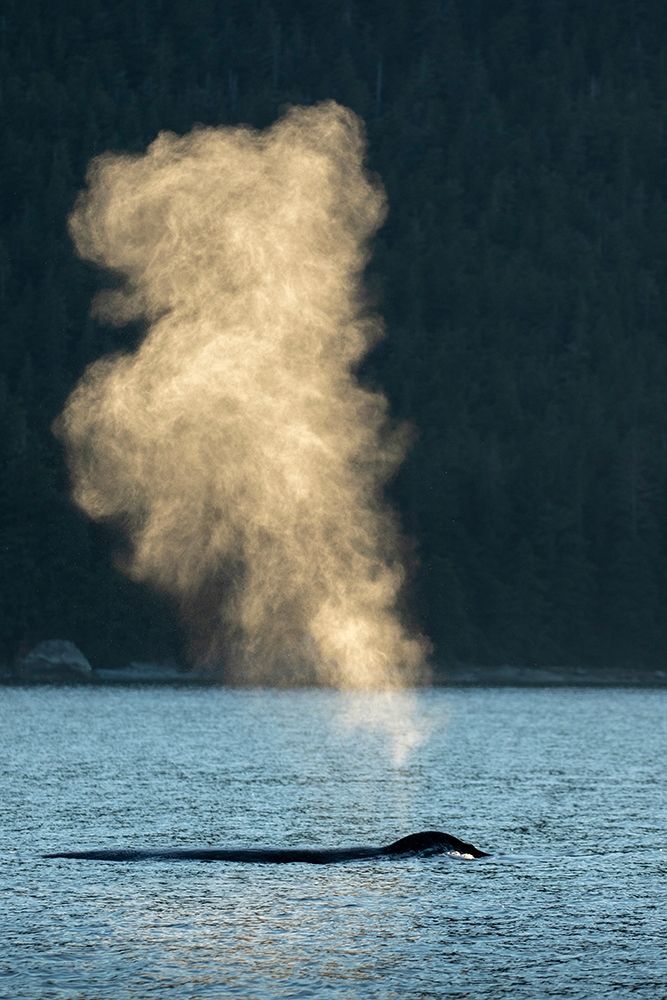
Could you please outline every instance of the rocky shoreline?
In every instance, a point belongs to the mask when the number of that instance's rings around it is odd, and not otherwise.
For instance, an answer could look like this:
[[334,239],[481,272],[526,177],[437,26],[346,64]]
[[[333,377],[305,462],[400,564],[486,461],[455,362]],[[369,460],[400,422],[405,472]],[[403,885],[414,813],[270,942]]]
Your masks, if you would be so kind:
[[[41,643],[12,665],[0,666],[0,683],[30,685],[45,684],[218,686],[211,674],[183,668],[176,664],[144,663],[133,662],[122,668],[94,667],[73,643],[63,640],[51,640]],[[432,685],[440,687],[647,687],[656,688],[667,687],[667,670],[635,667],[618,668],[567,666],[540,667],[527,665],[482,666],[465,664],[452,664],[437,672]]]
[[638,667],[613,667],[557,666],[547,668],[527,665],[478,666],[458,665],[447,668],[443,676],[435,679],[435,686],[458,687],[624,687],[667,687],[667,670]]

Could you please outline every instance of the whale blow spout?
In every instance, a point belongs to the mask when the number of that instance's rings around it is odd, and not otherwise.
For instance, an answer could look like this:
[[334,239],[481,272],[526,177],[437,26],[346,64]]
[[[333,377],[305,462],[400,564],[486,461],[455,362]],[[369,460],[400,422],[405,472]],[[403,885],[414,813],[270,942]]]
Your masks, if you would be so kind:
[[53,428],[67,449],[75,502],[92,519],[115,528],[124,540],[119,564],[134,581],[146,583],[176,602],[191,636],[191,660],[202,668],[244,684],[320,683],[340,689],[391,691],[425,680],[429,643],[403,615],[406,569],[398,519],[383,493],[410,444],[410,429],[394,422],[386,397],[357,377],[363,360],[385,332],[363,283],[372,240],[386,215],[386,199],[378,179],[367,170],[364,125],[354,113],[332,101],[289,109],[263,132],[243,126],[197,127],[184,136],[162,131],[143,154],[106,153],[93,160],[68,224],[79,256],[113,274],[114,286],[95,298],[94,315],[116,326],[137,322],[145,334],[135,348],[98,359],[84,373]]
[[225,849],[213,848],[191,849],[187,848],[165,849],[105,849],[81,851],[69,851],[45,854],[43,858],[62,858],[116,862],[150,860],[186,861],[222,861],[234,863],[295,863],[328,864],[371,859],[419,857],[442,855],[469,860],[490,856],[472,845],[448,834],[437,831],[426,831],[407,836],[386,846],[374,847],[347,847],[327,849],[307,848],[273,848]]

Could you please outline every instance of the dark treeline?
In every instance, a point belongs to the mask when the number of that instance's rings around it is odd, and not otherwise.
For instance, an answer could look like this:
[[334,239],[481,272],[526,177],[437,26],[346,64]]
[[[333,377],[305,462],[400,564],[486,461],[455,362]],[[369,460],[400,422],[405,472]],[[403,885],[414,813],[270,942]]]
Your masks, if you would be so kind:
[[437,662],[657,664],[664,655],[667,632],[667,194],[667,6],[657,0],[392,0],[311,0],[194,0],[172,4],[159,0],[66,0],[60,3],[5,0],[0,21],[0,70],[4,159],[0,259],[1,343],[0,615],[4,657],[44,637],[72,638],[98,664],[179,653],[181,637],[172,609],[113,568],[114,536],[90,524],[71,507],[62,453],[49,428],[87,363],[103,353],[128,346],[132,333],[98,328],[88,317],[90,298],[102,279],[74,257],[65,222],[91,157],[108,149],[141,150],[162,130],[188,131],[196,122],[269,124],[283,105],[332,97],[356,110],[368,123],[370,165],[384,178],[391,215],[377,242],[369,281],[387,321],[388,337],[365,364],[362,377],[385,388],[396,416],[416,425],[415,443],[391,493],[416,550],[411,610],[436,643]]

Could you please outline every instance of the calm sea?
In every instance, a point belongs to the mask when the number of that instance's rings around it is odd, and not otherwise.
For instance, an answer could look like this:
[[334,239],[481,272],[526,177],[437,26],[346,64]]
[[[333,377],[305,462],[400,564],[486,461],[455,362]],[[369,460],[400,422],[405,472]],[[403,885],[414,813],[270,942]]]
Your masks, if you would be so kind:
[[[667,997],[666,690],[483,689],[424,692],[389,704],[386,699],[313,691],[282,692],[176,689],[44,688],[0,689],[0,860],[0,998],[238,997],[429,997]],[[429,827],[445,830],[494,853],[491,859],[468,863],[445,858],[363,862],[327,867],[300,865],[270,866],[191,862],[103,863],[40,859],[40,852],[98,846],[380,844]]]

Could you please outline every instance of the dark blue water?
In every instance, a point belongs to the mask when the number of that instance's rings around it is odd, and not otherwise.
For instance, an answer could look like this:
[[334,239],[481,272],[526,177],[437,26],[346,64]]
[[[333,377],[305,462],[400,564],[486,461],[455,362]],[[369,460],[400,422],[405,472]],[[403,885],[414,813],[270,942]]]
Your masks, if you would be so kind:
[[[1,757],[0,990],[1,998],[208,997],[518,997],[667,996],[667,881],[665,766],[667,691],[480,689],[423,693],[392,715],[383,700],[324,692],[47,688],[0,690]],[[428,827],[448,831],[494,853],[491,859],[468,863],[444,858],[362,862],[322,868],[304,865],[271,866],[166,862],[112,864],[40,859],[40,851],[99,846],[260,845],[384,843]],[[408,754],[415,727],[430,734]]]

